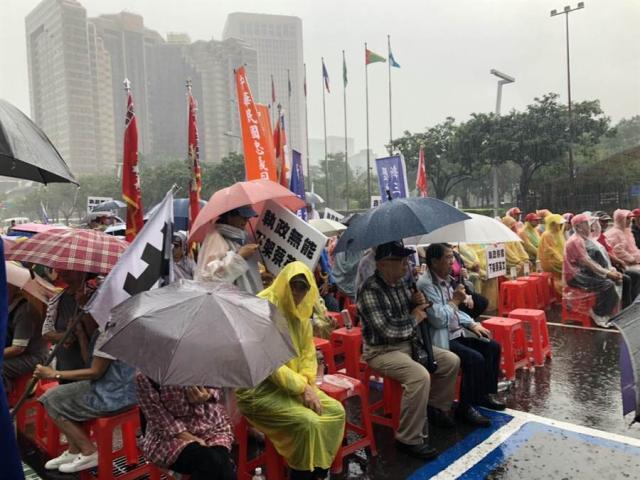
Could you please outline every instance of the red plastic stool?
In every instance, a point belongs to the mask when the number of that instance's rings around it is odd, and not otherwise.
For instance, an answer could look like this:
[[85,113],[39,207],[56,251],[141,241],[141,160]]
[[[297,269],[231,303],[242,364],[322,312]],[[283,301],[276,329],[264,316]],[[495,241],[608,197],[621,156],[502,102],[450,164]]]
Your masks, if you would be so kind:
[[54,380],[40,380],[37,385],[35,395],[25,402],[16,416],[16,423],[18,430],[24,434],[26,430],[27,425],[33,421],[35,428],[33,442],[51,458],[59,456],[65,448],[66,444],[63,446],[60,441],[60,432],[51,418],[47,415],[43,405],[37,399],[48,390],[58,386],[58,382]]
[[242,417],[239,423],[235,425],[235,436],[238,447],[237,476],[237,480],[251,480],[254,472],[257,467],[264,466],[269,479],[278,480],[285,480],[286,478],[284,459],[280,456],[271,442],[265,437],[265,448],[263,452],[251,459],[248,458],[248,422],[245,417]]
[[32,373],[28,373],[14,379],[12,382],[13,385],[10,393],[8,393],[7,398],[9,407],[15,406],[23,394],[32,378]]
[[[343,403],[348,399],[356,396],[360,398],[362,422],[360,426],[347,421],[345,425],[344,440],[345,443],[340,447],[332,464],[331,469],[332,473],[341,473],[343,469],[343,459],[349,455],[359,450],[369,447],[372,456],[376,456],[377,452],[373,430],[371,416],[368,399],[368,389],[357,379],[340,374],[335,376],[345,379],[353,385],[353,388],[349,389],[337,386],[331,383],[323,382],[319,387],[322,391],[332,398]],[[348,431],[354,432],[361,438],[345,445],[348,438]]]
[[349,314],[352,321],[352,325],[355,326],[359,325],[359,321],[358,317],[357,306],[356,304],[350,304],[347,308]]
[[314,342],[316,350],[320,350],[324,357],[325,363],[327,366],[328,373],[332,374],[336,372],[336,368],[334,355],[333,348],[329,340],[324,339],[316,337],[314,337]]
[[542,284],[545,286],[544,295],[545,304],[547,307],[554,303],[556,294],[553,282],[553,275],[549,272],[533,272],[528,276],[542,278],[544,283]]
[[517,308],[527,308],[531,301],[527,286],[527,282],[513,280],[509,281],[505,281],[500,284],[498,307],[498,312],[500,316],[502,316]]
[[510,312],[509,317],[521,320],[529,326],[530,334],[528,341],[528,345],[533,353],[534,362],[536,366],[543,366],[547,357],[550,358],[552,357],[545,312],[543,310],[527,309],[517,309]]
[[562,323],[577,322],[586,327],[590,327],[592,323],[590,312],[596,304],[596,294],[581,289],[569,287],[563,288],[562,307]]
[[492,332],[493,339],[501,345],[501,366],[507,380],[515,380],[515,369],[526,368],[530,366],[526,336],[522,321],[518,319],[508,318],[493,317],[483,321],[481,324]]
[[[140,453],[137,446],[136,434],[140,426],[140,416],[138,406],[129,410],[109,417],[101,417],[85,423],[85,428],[92,433],[97,445],[99,461],[97,471],[93,469],[80,471],[80,480],[111,480],[116,477],[120,480],[131,480],[152,474],[153,466],[140,458]],[[118,426],[122,430],[122,447],[114,452],[113,447],[113,432]],[[118,471],[116,476],[113,471],[115,458],[124,457],[128,466],[126,472]]]
[[[362,334],[360,326],[349,329],[345,327],[333,331],[330,336],[330,339],[335,355],[344,354],[344,367],[347,375],[353,378],[360,378],[360,359],[362,351]],[[339,370],[343,367],[341,363],[335,367]]]
[[526,276],[518,278],[518,281],[522,281],[527,282],[527,285],[529,293],[529,297],[532,302],[527,308],[544,310],[546,307],[545,296],[546,291],[548,294],[548,289],[543,278],[535,276]]
[[[381,373],[368,367],[365,376],[368,388],[368,383],[371,376],[379,377],[383,377],[383,398],[369,405],[369,409],[371,413],[371,421],[376,424],[390,427],[396,432],[399,426],[403,389],[402,384],[394,379],[388,377],[384,377]],[[381,409],[383,413],[376,413]]]

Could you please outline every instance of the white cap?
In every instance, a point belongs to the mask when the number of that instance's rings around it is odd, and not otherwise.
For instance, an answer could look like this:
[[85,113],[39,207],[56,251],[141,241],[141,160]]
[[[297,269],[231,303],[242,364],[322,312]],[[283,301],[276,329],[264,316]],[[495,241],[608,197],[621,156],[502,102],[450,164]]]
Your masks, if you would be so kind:
[[262,475],[262,469],[261,467],[257,467],[255,470],[255,475]]

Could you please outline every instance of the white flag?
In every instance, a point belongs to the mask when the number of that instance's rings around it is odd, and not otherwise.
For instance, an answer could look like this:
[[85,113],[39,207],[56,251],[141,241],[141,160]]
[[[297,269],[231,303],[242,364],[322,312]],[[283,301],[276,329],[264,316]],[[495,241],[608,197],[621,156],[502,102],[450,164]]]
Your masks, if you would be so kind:
[[135,294],[158,287],[163,279],[172,282],[172,251],[173,194],[169,191],[160,205],[156,210],[107,276],[88,306],[87,309],[103,331],[109,321],[111,309]]

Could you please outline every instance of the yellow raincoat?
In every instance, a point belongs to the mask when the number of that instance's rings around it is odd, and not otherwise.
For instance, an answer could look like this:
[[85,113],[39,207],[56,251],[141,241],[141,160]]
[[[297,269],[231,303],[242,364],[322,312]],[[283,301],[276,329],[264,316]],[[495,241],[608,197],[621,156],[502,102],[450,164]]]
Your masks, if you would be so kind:
[[549,214],[545,219],[545,230],[541,237],[538,252],[538,259],[541,263],[543,271],[553,273],[554,285],[558,294],[562,296],[562,277],[565,241],[563,229],[564,218],[557,214]]
[[[287,362],[256,387],[248,390],[237,390],[236,395],[239,409],[251,424],[266,435],[291,468],[303,471],[312,471],[317,467],[325,469],[329,468],[342,442],[345,422],[345,411],[340,403],[326,395],[315,386],[317,367],[316,353],[312,333],[311,317],[314,304],[319,294],[311,271],[302,262],[292,262],[283,269],[270,287],[260,292],[257,296],[268,299],[287,319],[290,335],[298,355]],[[291,279],[301,273],[312,287],[299,305],[295,305],[289,284]],[[322,405],[323,411],[321,416],[304,406],[301,399],[306,385],[314,387]]]
[[537,259],[537,254],[540,241],[540,235],[538,231],[537,227],[532,226],[529,222],[525,222],[524,226],[518,233],[523,242],[523,246],[529,257],[530,261],[535,263]]
[[[523,273],[523,265],[529,262],[529,256],[521,243],[523,242],[516,241],[512,242],[505,242],[505,246],[507,265],[507,276],[510,276],[511,267],[516,267],[519,273]],[[515,232],[516,224],[517,224],[516,220],[506,215],[502,220],[505,225]]]

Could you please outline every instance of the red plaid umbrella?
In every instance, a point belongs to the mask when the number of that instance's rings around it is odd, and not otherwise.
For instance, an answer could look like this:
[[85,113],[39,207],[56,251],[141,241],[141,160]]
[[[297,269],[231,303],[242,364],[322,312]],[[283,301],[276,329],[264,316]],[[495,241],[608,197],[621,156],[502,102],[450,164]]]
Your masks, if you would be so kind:
[[39,233],[28,239],[17,244],[7,252],[5,259],[32,263],[46,266],[58,270],[76,271],[100,274],[106,274],[111,270],[129,244],[124,241],[96,230],[80,229],[54,229],[46,232]]

